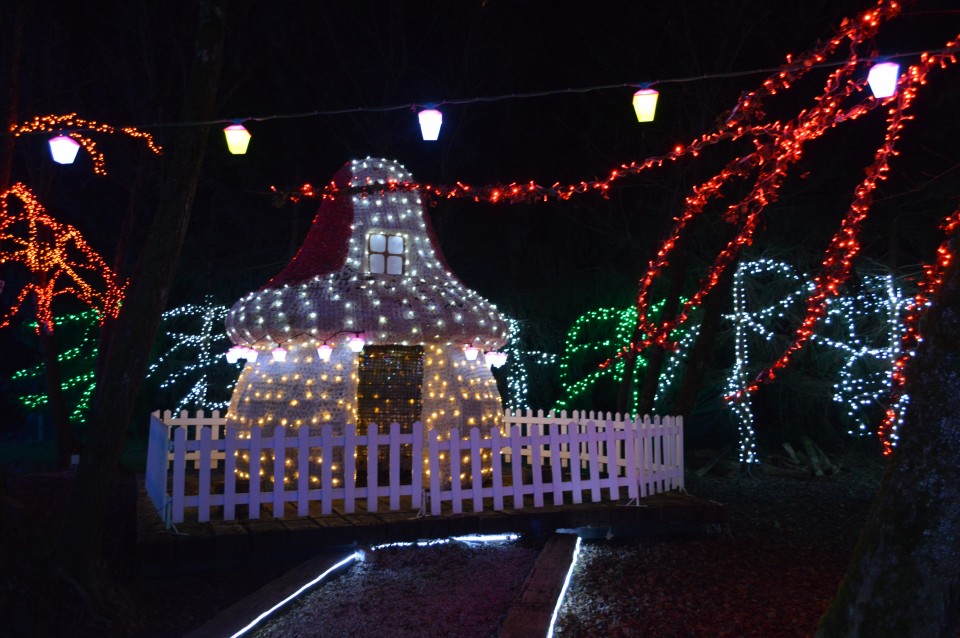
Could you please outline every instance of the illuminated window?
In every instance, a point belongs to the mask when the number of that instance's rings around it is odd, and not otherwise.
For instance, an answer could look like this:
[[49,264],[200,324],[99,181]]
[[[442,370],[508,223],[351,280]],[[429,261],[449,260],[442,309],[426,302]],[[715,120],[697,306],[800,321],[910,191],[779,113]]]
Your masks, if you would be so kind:
[[400,235],[390,235],[378,233],[373,233],[368,236],[368,269],[370,273],[380,274],[401,275],[404,271],[404,238]]

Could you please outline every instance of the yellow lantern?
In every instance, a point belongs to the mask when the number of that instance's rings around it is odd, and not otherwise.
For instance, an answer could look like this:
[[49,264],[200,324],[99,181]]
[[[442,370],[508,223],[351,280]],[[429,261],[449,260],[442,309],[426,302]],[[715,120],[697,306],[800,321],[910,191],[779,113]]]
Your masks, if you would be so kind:
[[633,104],[636,115],[639,122],[649,122],[654,120],[658,96],[658,91],[653,89],[643,88],[634,93],[633,98]]
[[226,127],[224,131],[228,149],[231,154],[245,154],[247,150],[251,135],[242,124],[237,123]]

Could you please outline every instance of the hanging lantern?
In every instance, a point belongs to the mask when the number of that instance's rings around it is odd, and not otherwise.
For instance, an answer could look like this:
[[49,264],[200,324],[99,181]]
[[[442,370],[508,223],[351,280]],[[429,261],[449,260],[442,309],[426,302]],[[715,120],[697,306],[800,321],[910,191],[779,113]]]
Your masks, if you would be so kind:
[[435,141],[438,139],[440,130],[442,123],[442,114],[439,110],[433,109],[426,109],[418,113],[418,117],[421,129],[422,137],[424,141]]
[[496,368],[501,367],[506,361],[508,356],[505,352],[487,351],[484,356],[486,364]]
[[465,356],[466,360],[471,361],[475,361],[477,358],[479,353],[479,349],[470,344],[466,344],[463,349]]
[[226,352],[225,356],[228,364],[235,364],[241,359],[246,359],[246,348],[239,346],[233,346]]
[[348,346],[351,351],[355,353],[362,351],[365,345],[365,339],[363,333],[358,333],[348,342]]
[[273,348],[272,353],[273,359],[278,362],[284,362],[286,358],[287,354],[287,350],[281,347],[278,347],[274,349]]
[[225,128],[224,132],[229,152],[232,154],[245,154],[247,150],[251,135],[242,124],[236,123]]
[[56,163],[66,165],[74,162],[78,152],[80,145],[77,141],[67,136],[58,136],[49,140],[49,146],[52,157]]
[[333,347],[326,343],[324,343],[317,347],[318,358],[323,362],[329,362],[333,349]]
[[239,358],[246,359],[248,363],[252,363],[257,360],[258,352],[256,349],[250,348],[244,348],[244,355]]
[[653,89],[643,88],[634,93],[633,98],[633,105],[637,118],[638,122],[652,122],[654,119],[659,92]]
[[899,76],[899,64],[892,62],[885,62],[874,65],[870,70],[868,74],[868,83],[872,92],[876,98],[881,99],[893,96],[896,93],[897,83]]

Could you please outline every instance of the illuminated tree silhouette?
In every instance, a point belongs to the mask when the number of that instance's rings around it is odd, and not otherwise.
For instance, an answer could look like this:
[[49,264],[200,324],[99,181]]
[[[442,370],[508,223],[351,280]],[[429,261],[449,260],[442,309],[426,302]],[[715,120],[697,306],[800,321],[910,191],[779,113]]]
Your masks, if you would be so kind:
[[28,301],[32,301],[36,324],[35,331],[40,343],[46,374],[46,392],[52,420],[56,432],[58,465],[65,465],[78,446],[69,424],[68,408],[62,392],[58,361],[53,304],[59,297],[70,297],[95,310],[101,319],[116,317],[123,297],[124,285],[101,257],[86,242],[78,230],[69,225],[58,222],[49,215],[32,192],[24,184],[18,183],[0,195],[0,263],[21,267],[29,273],[28,283],[21,289],[11,308],[0,317],[0,328],[7,327]]

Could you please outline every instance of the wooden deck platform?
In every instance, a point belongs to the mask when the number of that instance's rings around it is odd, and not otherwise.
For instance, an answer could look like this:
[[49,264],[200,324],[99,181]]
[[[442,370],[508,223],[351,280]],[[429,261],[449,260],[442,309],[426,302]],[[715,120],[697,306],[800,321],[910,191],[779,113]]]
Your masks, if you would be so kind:
[[439,516],[417,516],[417,512],[361,511],[350,514],[335,510],[331,515],[276,519],[265,512],[258,520],[201,523],[188,521],[168,530],[154,509],[141,484],[138,505],[137,548],[141,566],[150,571],[166,572],[216,568],[257,561],[311,556],[323,550],[344,547],[368,546],[397,541],[413,541],[463,535],[513,532],[545,536],[559,529],[578,530],[584,536],[619,536],[702,533],[724,522],[725,510],[723,505],[677,492],[669,492],[642,499],[638,503],[608,502],[529,508],[519,510],[470,512],[458,514],[445,511]]

